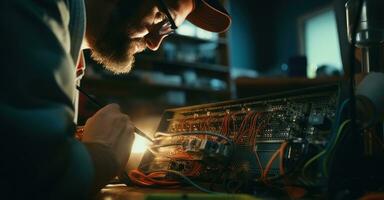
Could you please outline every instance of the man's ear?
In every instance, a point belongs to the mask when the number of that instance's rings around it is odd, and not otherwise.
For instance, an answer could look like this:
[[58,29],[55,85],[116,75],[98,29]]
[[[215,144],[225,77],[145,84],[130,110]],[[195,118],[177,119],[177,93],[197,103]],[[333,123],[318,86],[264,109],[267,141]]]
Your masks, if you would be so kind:
[[145,41],[147,45],[147,48],[153,51],[159,50],[158,49],[160,46],[163,40],[167,35],[153,34],[149,34],[149,35],[145,37]]

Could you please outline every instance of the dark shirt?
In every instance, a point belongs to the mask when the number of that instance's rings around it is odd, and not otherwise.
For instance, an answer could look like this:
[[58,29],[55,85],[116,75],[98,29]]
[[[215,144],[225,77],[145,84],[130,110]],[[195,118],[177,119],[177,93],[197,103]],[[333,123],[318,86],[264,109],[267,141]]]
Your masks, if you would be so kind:
[[84,145],[74,138],[75,122],[75,98],[76,70],[75,65],[80,48],[82,34],[72,31],[75,26],[82,28],[74,22],[85,11],[73,7],[70,3],[78,0],[1,0],[0,5],[0,44],[1,48],[0,103],[0,196],[15,199],[83,199],[88,198],[90,191],[103,186],[117,172],[117,165],[112,153],[108,149],[97,144],[90,144]]

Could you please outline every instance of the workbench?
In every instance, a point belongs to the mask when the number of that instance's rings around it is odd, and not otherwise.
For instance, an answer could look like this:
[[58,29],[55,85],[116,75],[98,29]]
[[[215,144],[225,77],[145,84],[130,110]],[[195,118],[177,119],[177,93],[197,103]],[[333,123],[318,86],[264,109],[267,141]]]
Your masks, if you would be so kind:
[[108,185],[102,189],[96,198],[96,200],[174,200],[178,199],[189,200],[259,200],[248,195],[217,194],[209,194],[203,193],[191,187],[164,188],[151,188],[137,187],[127,186],[123,184],[116,184],[112,185]]

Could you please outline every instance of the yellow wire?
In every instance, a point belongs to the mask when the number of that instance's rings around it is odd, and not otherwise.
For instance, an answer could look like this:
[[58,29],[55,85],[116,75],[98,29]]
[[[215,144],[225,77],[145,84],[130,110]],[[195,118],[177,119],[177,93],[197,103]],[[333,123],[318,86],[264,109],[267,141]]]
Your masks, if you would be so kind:
[[303,168],[302,173],[302,175],[306,180],[307,178],[305,174],[305,172],[308,166],[312,164],[314,161],[318,159],[326,153],[326,150],[321,151],[319,154],[316,155],[306,162]]
[[[315,161],[327,153],[328,153],[327,148],[316,155],[306,162],[302,170],[302,175],[306,180],[307,178],[305,174],[306,169]],[[332,145],[330,149],[329,148],[329,152],[332,151],[336,144],[337,143],[342,131],[344,128],[351,120],[345,120],[340,126],[337,133],[335,140]],[[328,172],[326,168],[328,160],[327,158],[323,163],[323,168],[325,177],[326,176],[328,176]]]
[[[343,122],[340,126],[334,142],[333,143],[330,149],[329,149],[327,153],[328,153],[332,152],[339,139],[342,132],[342,131],[349,122],[351,122],[351,120],[347,120]],[[323,172],[326,177],[328,177],[328,169],[327,169],[329,158],[329,154],[326,158],[325,160],[324,158],[323,165]]]

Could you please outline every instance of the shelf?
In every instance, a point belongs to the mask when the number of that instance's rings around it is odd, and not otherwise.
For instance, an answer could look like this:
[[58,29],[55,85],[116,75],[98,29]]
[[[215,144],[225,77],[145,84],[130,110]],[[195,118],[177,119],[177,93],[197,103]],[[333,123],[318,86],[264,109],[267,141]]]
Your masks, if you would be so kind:
[[227,43],[226,39],[224,38],[218,38],[218,40],[208,39],[201,38],[190,36],[178,34],[174,34],[168,37],[167,37],[165,41],[168,42],[186,43],[199,44],[211,43],[215,43],[223,45],[226,45]]
[[166,67],[170,67],[180,69],[180,67],[192,69],[196,69],[206,71],[211,71],[221,73],[229,73],[229,67],[227,66],[215,64],[201,63],[193,63],[178,61],[171,61],[162,59],[155,56],[143,55],[138,55],[136,59],[139,66],[140,61],[149,62],[153,64],[158,64],[159,66],[166,65]]
[[[118,91],[118,90],[125,91],[128,89],[133,90],[142,90],[143,88],[148,89],[146,92],[150,92],[151,89],[174,90],[190,92],[199,93],[209,93],[222,96],[230,95],[230,90],[216,90],[209,88],[197,87],[167,84],[155,83],[145,82],[140,80],[120,79],[116,80],[112,79],[104,79],[84,78],[82,81],[82,85],[88,88],[93,87],[99,90],[104,90],[109,93],[113,90]],[[121,92],[116,92],[119,93]]]

